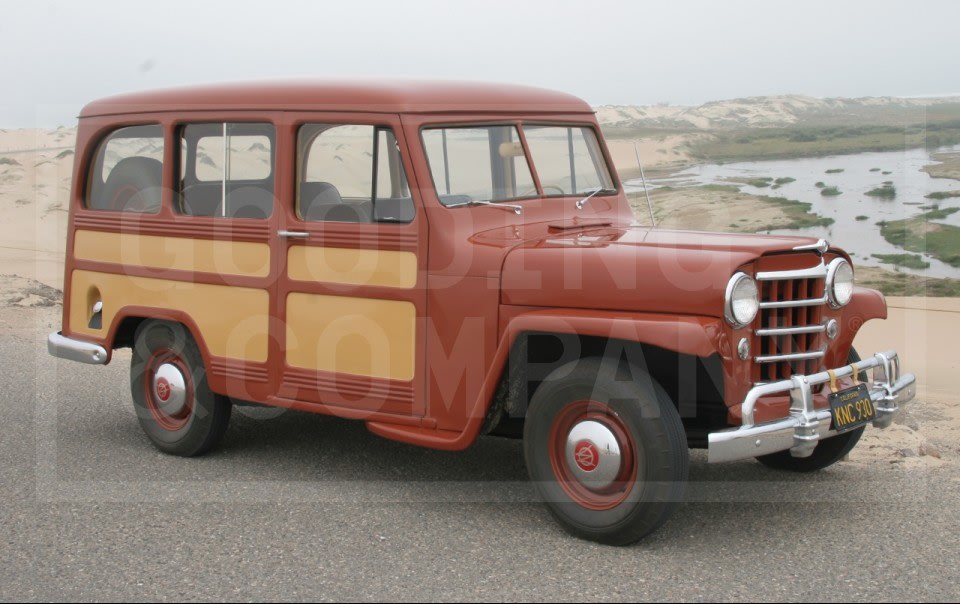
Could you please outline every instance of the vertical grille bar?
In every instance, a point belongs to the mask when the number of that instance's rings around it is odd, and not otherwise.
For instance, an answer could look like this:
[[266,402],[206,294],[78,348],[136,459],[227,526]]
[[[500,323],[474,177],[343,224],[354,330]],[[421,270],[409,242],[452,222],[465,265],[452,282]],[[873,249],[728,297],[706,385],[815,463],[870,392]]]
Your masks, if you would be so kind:
[[[785,271],[782,280],[776,272],[764,272],[765,278],[760,283],[760,302],[780,302],[823,299],[825,289],[825,270],[822,276],[795,275],[796,271]],[[819,351],[826,337],[821,330],[813,333],[755,335],[754,341],[758,356],[765,357]],[[761,309],[757,325],[759,329],[778,329],[822,326],[823,304]],[[816,358],[807,360],[779,361],[758,363],[759,369],[753,373],[762,381],[766,382],[789,378],[796,373],[814,373],[820,370],[823,359]]]

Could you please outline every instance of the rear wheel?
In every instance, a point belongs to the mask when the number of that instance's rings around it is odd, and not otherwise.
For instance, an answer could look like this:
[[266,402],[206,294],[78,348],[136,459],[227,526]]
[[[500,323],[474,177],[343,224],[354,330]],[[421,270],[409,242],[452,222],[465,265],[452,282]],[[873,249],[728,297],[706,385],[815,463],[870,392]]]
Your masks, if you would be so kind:
[[526,419],[524,433],[525,458],[531,479],[553,515],[566,530],[579,537],[607,544],[624,545],[637,541],[663,524],[683,497],[688,471],[688,451],[683,427],[676,409],[661,387],[641,370],[612,359],[589,358],[574,361],[553,371],[535,392]]
[[203,360],[198,347],[187,330],[178,323],[151,320],[143,323],[136,334],[131,364],[131,389],[135,410],[141,426],[154,445],[163,452],[183,456],[196,456],[207,452],[218,445],[226,430],[231,412],[231,404],[227,398],[212,392],[208,386]]
[[[865,430],[865,426],[819,441],[810,457],[802,458],[793,457],[788,450],[762,456],[755,458],[762,464],[775,469],[803,473],[818,471],[830,466],[844,458],[857,444]],[[855,349],[851,347],[848,357],[848,363],[854,363],[862,360]],[[866,381],[866,375],[864,371],[857,376],[860,381]]]

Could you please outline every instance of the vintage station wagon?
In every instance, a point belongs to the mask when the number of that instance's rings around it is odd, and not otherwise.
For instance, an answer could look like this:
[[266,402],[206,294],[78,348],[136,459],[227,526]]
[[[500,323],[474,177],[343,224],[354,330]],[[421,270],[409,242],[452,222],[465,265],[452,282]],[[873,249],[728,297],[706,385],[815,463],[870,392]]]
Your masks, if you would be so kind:
[[332,82],[221,85],[129,94],[90,103],[80,117],[68,232],[63,325],[47,342],[54,356],[105,365],[116,348],[132,347],[131,381],[133,404],[146,435],[162,452],[193,457],[215,448],[227,428],[233,403],[270,405],[361,420],[379,436],[437,449],[462,450],[486,433],[522,437],[529,474],[539,494],[564,528],[581,537],[614,544],[632,543],[660,526],[683,497],[690,447],[707,448],[710,462],[755,458],[773,468],[804,472],[828,467],[852,450],[867,423],[883,428],[914,393],[914,376],[901,372],[896,352],[879,352],[861,360],[851,346],[862,323],[887,315],[882,294],[856,286],[848,254],[827,242],[801,238],[666,231],[636,222],[590,106],[574,96],[527,87],[473,84]]

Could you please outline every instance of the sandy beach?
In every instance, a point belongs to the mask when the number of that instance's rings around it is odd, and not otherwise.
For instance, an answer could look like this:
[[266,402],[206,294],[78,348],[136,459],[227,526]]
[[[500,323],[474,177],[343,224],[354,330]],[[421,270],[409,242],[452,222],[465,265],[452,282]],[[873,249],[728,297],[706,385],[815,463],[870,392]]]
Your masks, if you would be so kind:
[[[59,325],[66,219],[65,204],[69,194],[75,133],[74,129],[0,131],[0,304],[0,330],[37,338],[37,347],[42,347],[44,334]],[[855,449],[848,462],[863,464],[894,463],[931,468],[960,461],[960,400],[950,380],[960,372],[960,360],[951,345],[960,340],[960,298],[890,298],[888,321],[868,323],[855,342],[862,354],[895,348],[902,356],[904,369],[918,374],[918,400],[909,406],[892,428],[885,431],[868,430],[861,445]],[[716,204],[717,192],[663,191],[652,196],[662,227],[750,232],[783,221],[782,210],[772,205],[757,206],[756,197],[722,191],[722,204]],[[682,142],[674,137],[644,141],[641,154],[662,160],[650,163],[651,169],[689,161],[678,148]],[[611,145],[616,161],[628,167],[636,164],[632,141],[613,141]],[[636,206],[640,216],[645,216],[646,206]]]

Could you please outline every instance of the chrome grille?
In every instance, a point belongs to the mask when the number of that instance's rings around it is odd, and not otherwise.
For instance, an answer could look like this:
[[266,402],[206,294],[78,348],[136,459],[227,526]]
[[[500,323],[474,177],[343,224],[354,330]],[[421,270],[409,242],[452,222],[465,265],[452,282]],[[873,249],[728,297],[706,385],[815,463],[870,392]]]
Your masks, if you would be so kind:
[[767,382],[785,379],[796,373],[810,374],[819,371],[826,349],[825,324],[823,318],[823,307],[827,302],[825,286],[826,280],[826,265],[821,261],[819,265],[806,269],[797,270],[758,272],[757,277],[761,299],[759,317],[755,323],[753,347],[757,381]]

